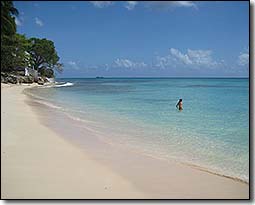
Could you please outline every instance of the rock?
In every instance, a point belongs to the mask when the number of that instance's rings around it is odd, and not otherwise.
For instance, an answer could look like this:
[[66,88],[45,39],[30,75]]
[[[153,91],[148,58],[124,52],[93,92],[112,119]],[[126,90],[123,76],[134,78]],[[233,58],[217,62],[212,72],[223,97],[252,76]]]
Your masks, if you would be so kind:
[[34,82],[34,78],[31,76],[25,76],[23,77],[22,78],[22,82],[25,83],[29,83],[29,84]]
[[6,77],[8,77],[8,74],[4,72],[1,72],[1,76]]
[[7,83],[6,79],[1,75],[1,83]]
[[36,82],[40,85],[44,85],[44,83],[45,82],[41,81]]
[[16,84],[17,82],[17,77],[13,75],[8,75],[10,76],[6,77],[7,83],[9,83]]
[[17,76],[17,80],[18,82],[16,83],[20,83],[20,84],[25,82],[24,76]]
[[46,83],[50,81],[46,78],[48,77],[43,77],[43,79],[44,83]]
[[1,83],[8,83],[7,78],[6,80],[7,76],[5,76],[2,72],[1,74]]
[[44,79],[42,77],[38,77],[38,79],[37,83],[40,85],[44,85]]
[[14,74],[1,72],[1,82],[4,83],[10,83],[14,84],[19,83],[29,83],[29,84],[34,82],[34,77],[32,76],[22,76]]
[[1,72],[1,83],[8,83],[7,79],[8,75],[7,73]]
[[18,81],[18,77],[16,75],[8,73],[5,73],[1,72],[1,82],[3,83],[7,83],[16,84]]

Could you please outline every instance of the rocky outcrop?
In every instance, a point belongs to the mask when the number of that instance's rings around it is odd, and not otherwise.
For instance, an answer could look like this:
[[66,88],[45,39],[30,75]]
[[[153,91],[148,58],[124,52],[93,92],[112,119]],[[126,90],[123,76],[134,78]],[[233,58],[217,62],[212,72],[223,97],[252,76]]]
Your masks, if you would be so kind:
[[50,82],[47,77],[43,77],[44,83],[49,83]]
[[9,83],[14,84],[21,83],[30,84],[35,82],[39,84],[40,85],[44,85],[44,83],[48,82],[47,78],[45,77],[39,77],[35,79],[33,76],[23,76],[7,73],[1,72],[1,83]]
[[38,81],[36,82],[40,85],[43,85],[44,83],[44,79],[40,77],[38,77]]
[[7,79],[1,75],[1,83],[8,83]]
[[34,82],[34,78],[31,76],[22,76],[18,79],[20,80],[19,83],[21,83],[30,84]]
[[2,72],[1,73],[1,82],[4,83],[9,83],[16,84],[17,82],[17,77],[15,75],[9,74]]
[[17,77],[15,75],[11,75],[5,74],[3,74],[3,76],[1,72],[1,82],[4,83],[9,83],[16,84],[17,82]]
[[9,75],[3,72],[1,72],[1,83],[8,83],[7,78],[8,76]]

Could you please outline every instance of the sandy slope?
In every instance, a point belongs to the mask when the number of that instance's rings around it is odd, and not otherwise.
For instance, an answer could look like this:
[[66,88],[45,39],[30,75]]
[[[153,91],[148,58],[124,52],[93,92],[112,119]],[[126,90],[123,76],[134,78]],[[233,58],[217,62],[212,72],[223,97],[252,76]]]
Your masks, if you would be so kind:
[[1,146],[2,150],[1,157],[2,172],[1,179],[1,199],[24,198],[57,198],[61,199],[66,198],[134,198],[145,197],[142,193],[134,188],[130,182],[104,166],[96,162],[91,160],[78,148],[60,138],[53,132],[47,128],[41,125],[36,115],[25,102],[26,96],[21,92],[27,85],[22,86],[1,86],[1,124],[2,129],[1,134]]

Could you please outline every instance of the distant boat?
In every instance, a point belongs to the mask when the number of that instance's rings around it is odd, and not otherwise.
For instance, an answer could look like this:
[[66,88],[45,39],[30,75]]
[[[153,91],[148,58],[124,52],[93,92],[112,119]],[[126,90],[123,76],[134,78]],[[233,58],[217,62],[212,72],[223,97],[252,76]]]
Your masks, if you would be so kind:
[[103,79],[104,77],[97,76],[96,79]]

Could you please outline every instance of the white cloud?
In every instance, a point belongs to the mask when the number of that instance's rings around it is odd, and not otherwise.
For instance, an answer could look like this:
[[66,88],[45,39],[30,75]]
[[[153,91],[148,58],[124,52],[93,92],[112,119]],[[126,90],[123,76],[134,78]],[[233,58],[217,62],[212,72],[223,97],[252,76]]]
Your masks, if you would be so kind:
[[160,68],[173,67],[182,66],[194,68],[208,67],[212,68],[216,66],[222,65],[223,62],[218,62],[212,59],[212,51],[208,50],[195,50],[187,49],[187,53],[183,53],[177,49],[173,48],[170,48],[170,54],[166,56],[161,57],[157,55],[155,66]]
[[192,64],[199,65],[213,66],[218,64],[217,62],[212,59],[212,51],[210,50],[191,50],[189,48],[187,54],[192,63]]
[[[156,8],[167,9],[175,7],[184,7],[197,8],[196,2],[195,4],[194,1],[151,1],[147,2],[145,1],[141,1],[142,4],[146,7],[152,8]],[[88,1],[91,3],[96,7],[98,8],[102,8],[110,6],[114,4],[114,1]],[[133,10],[137,5],[137,4],[141,2],[135,1],[125,1],[124,6],[126,8],[129,10]]]
[[90,3],[92,3],[95,7],[99,8],[103,8],[111,5],[115,2],[112,1],[90,1]]
[[115,60],[113,64],[113,67],[124,68],[128,68],[133,69],[146,67],[148,65],[143,62],[134,62],[128,59],[119,59],[119,58]]
[[44,24],[41,19],[40,20],[37,16],[35,19],[35,23],[39,26],[42,27]]
[[135,6],[136,6],[138,2],[136,1],[126,1],[125,5],[125,9],[126,8],[129,10],[133,10]]
[[[113,62],[109,63],[105,63],[100,65],[90,65],[82,66],[82,70],[87,69],[85,70],[103,69],[106,71],[113,69],[146,70],[144,69],[172,69],[176,70],[183,69],[189,69],[193,70],[196,69],[211,70],[216,70],[220,69],[222,70],[231,69],[228,64],[226,64],[224,60],[215,60],[212,55],[212,50],[203,50],[199,49],[197,50],[187,49],[185,53],[175,48],[170,48],[170,52],[166,55],[162,56],[156,56],[151,62],[135,61],[125,58],[116,58]],[[74,61],[70,61],[66,63],[73,69],[80,69],[79,63]],[[246,58],[248,57],[243,55],[240,59]]]
[[192,64],[192,62],[188,55],[189,54],[182,54],[179,50],[172,48],[170,50],[171,55],[170,58],[173,58],[178,61],[184,64],[188,65]]
[[146,6],[152,8],[169,9],[175,7],[185,7],[196,8],[197,10],[197,5],[193,2],[195,1],[149,1],[151,2],[146,2]]
[[247,53],[241,53],[238,57],[238,64],[241,66],[245,66],[249,64],[249,54]]
[[156,63],[155,61],[154,66],[158,68],[162,68],[162,69],[166,67],[168,65],[170,65],[169,62],[167,55],[166,57],[162,57],[158,56],[156,58]]
[[69,61],[68,64],[69,65],[74,69],[78,70],[79,68],[79,67],[75,61]]
[[19,18],[15,17],[15,22],[17,26],[21,26],[22,24],[21,20]]
[[197,7],[195,3],[192,1],[174,1],[174,4],[179,7]]

